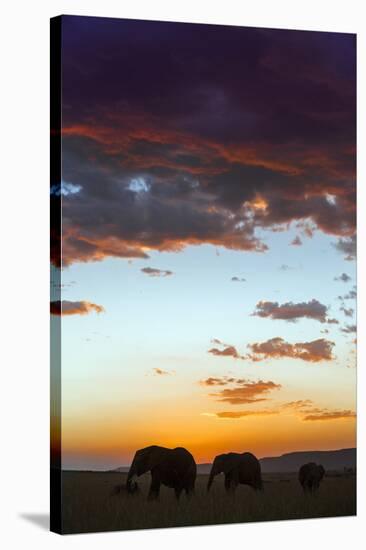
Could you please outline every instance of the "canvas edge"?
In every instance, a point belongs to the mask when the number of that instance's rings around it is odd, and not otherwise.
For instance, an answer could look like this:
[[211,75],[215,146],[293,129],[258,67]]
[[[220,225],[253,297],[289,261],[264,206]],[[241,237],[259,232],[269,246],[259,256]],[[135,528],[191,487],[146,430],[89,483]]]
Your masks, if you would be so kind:
[[[61,315],[50,315],[50,531],[62,534],[62,492],[61,447]],[[62,69],[61,58],[61,41],[62,15],[50,19],[50,189],[60,189],[61,183],[61,73]],[[53,298],[61,301],[61,194],[50,193],[50,248],[51,270],[50,281]],[[55,269],[51,268],[52,264],[59,266]]]

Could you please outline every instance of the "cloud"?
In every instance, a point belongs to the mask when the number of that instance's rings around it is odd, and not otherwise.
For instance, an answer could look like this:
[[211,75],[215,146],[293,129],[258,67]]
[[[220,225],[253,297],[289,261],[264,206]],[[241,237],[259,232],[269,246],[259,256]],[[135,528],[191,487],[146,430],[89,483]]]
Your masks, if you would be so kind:
[[[235,250],[263,253],[269,248],[260,238],[262,228],[273,231],[301,222],[304,230],[314,228],[338,239],[336,248],[346,255],[355,233],[355,165],[356,89],[355,36],[338,33],[294,33],[284,30],[235,28],[140,21],[86,20],[72,17],[64,30],[64,102],[68,105],[63,122],[63,178],[82,189],[63,197],[63,266],[77,262],[100,261],[107,257],[130,258],[147,258],[151,251],[181,251],[187,246],[209,244]],[[83,44],[89,44],[106,53],[107,60],[91,56]],[[52,260],[56,265],[60,259],[55,222]],[[179,58],[161,55],[173,47]],[[225,59],[218,78],[217,59]],[[250,59],[242,54],[251,51]]]
[[287,342],[280,337],[275,337],[265,342],[249,344],[248,346],[252,353],[247,355],[246,358],[255,362],[267,359],[289,358],[298,359],[309,362],[329,361],[333,359],[332,350],[335,344],[325,339],[319,339],[309,342],[303,342],[292,344]]
[[356,299],[357,297],[356,285],[355,287],[354,285],[354,289],[353,289],[346,294],[342,296],[340,295],[339,294],[338,299],[342,301],[345,300]]
[[290,245],[295,246],[301,246],[303,244],[299,236],[297,236],[291,241]]
[[60,301],[50,301],[50,308],[51,314],[56,315],[85,315],[90,313],[94,311],[98,314],[105,311],[104,307],[87,301],[73,301],[64,300]]
[[238,352],[234,346],[228,346],[226,347],[225,347],[221,350],[217,348],[212,348],[207,352],[209,353],[218,356],[223,356],[232,357],[236,359],[243,359],[243,358]]
[[343,306],[341,308],[340,306],[340,311],[342,311],[346,317],[352,317],[354,313],[354,309],[352,308],[347,308]]
[[288,302],[281,305],[277,302],[263,301],[258,302],[255,310],[252,315],[258,316],[264,318],[279,319],[294,322],[301,318],[309,318],[314,319],[322,323],[326,322],[327,307],[315,299],[310,300],[312,301],[299,303]]
[[339,281],[347,283],[348,282],[351,280],[351,277],[345,273],[343,273],[339,276],[334,278],[335,281]]
[[343,419],[356,418],[356,413],[351,410],[329,411],[326,409],[317,413],[313,414],[306,415],[303,419],[305,421],[321,421],[334,420]]
[[279,270],[283,271],[287,271],[295,269],[294,268],[286,264],[282,264],[279,268]]
[[355,324],[353,325],[346,325],[340,329],[343,333],[355,333],[357,332],[357,328]]
[[82,187],[80,185],[76,185],[67,182],[61,181],[61,185],[52,185],[50,189],[50,191],[51,195],[58,196],[58,197],[62,196],[66,196],[78,193],[81,191]]
[[241,404],[249,404],[268,400],[267,395],[273,391],[281,388],[282,386],[271,381],[267,381],[267,382],[260,380],[256,382],[247,380],[237,379],[233,383],[233,387],[223,389],[215,393],[209,394],[213,397],[217,397],[219,401],[226,402],[234,405]]
[[313,406],[313,401],[309,399],[305,399],[307,400],[298,400],[286,403],[281,406],[281,408],[285,410],[289,409],[294,410],[299,410],[301,411],[308,408]]
[[329,420],[335,420],[339,419],[352,418],[356,417],[356,415],[353,411],[349,410],[331,410],[327,408],[322,408],[314,407],[314,404],[312,400],[306,399],[308,400],[300,400],[286,403],[281,406],[281,410],[293,410],[296,414],[299,413],[301,420],[306,421]]
[[165,277],[173,275],[173,272],[168,270],[162,270],[149,267],[141,268],[141,272],[151,277]]
[[326,322],[328,323],[326,324],[339,324],[339,321],[337,319],[333,318],[328,318]]
[[222,342],[222,341],[216,338],[214,338],[210,341],[214,344],[223,346],[227,346],[229,345]]
[[169,371],[158,368],[153,368],[153,370],[156,375],[163,376],[172,375],[173,373],[173,371]]
[[206,413],[207,415],[222,418],[229,418],[234,419],[251,416],[268,416],[286,413],[288,411],[292,411],[303,421],[328,421],[346,419],[352,419],[356,418],[356,413],[351,410],[331,410],[312,407],[313,402],[310,400],[299,400],[283,404],[283,405],[277,408],[253,410],[229,411],[210,413]]
[[221,418],[229,418],[234,419],[251,416],[268,416],[278,414],[277,410],[244,410],[240,411],[230,411],[218,412],[214,413],[216,417]]
[[355,260],[356,256],[356,237],[357,236],[353,235],[351,237],[345,238],[339,238],[337,242],[333,245],[336,249],[337,250],[342,253],[345,254],[345,260],[350,261]]
[[246,279],[244,278],[239,278],[235,276],[231,278],[231,281],[234,282],[246,282]]
[[205,386],[219,386],[226,385],[228,384],[236,381],[236,379],[231,377],[225,377],[227,376],[223,377],[210,377],[206,379],[200,380],[200,385]]
[[[284,403],[272,408],[262,409],[250,409],[235,411],[229,411],[210,413],[201,413],[207,416],[215,416],[221,418],[230,418],[235,419],[250,416],[263,416],[279,414],[292,415],[296,416],[302,421],[327,421],[342,419],[351,419],[356,417],[356,413],[351,410],[343,410],[314,407],[314,402],[309,399],[301,399]],[[235,405],[245,403],[252,403],[265,400],[266,398],[246,401],[246,395],[243,400],[239,400],[232,399],[232,394],[226,399],[221,399]],[[225,394],[228,390],[221,390],[218,394],[210,394],[214,396]],[[275,385],[277,389],[281,387],[280,385]],[[269,391],[274,388],[271,387]],[[264,383],[261,384],[270,384]]]

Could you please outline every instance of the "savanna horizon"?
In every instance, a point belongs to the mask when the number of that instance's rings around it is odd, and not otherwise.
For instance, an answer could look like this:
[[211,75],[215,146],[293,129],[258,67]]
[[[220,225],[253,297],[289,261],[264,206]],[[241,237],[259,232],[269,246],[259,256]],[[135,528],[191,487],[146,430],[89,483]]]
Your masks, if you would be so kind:
[[[107,470],[119,467],[128,467],[131,463],[136,450],[152,445],[159,445],[170,448],[185,447],[191,452],[197,464],[212,463],[216,455],[231,452],[252,452],[259,459],[279,456],[289,453],[307,451],[333,451],[352,448],[356,448],[356,434],[355,421],[348,421],[342,426],[338,426],[336,434],[326,426],[313,433],[304,434],[302,438],[291,439],[285,428],[279,432],[273,431],[271,435],[262,441],[256,440],[257,432],[251,434],[246,431],[242,442],[235,436],[229,434],[219,443],[214,436],[203,438],[203,443],[173,436],[164,440],[150,438],[145,441],[137,440],[136,444],[111,446],[100,437],[94,445],[86,446],[81,449],[76,446],[72,447],[62,446],[62,469],[67,470]],[[297,427],[293,426],[294,433]]]

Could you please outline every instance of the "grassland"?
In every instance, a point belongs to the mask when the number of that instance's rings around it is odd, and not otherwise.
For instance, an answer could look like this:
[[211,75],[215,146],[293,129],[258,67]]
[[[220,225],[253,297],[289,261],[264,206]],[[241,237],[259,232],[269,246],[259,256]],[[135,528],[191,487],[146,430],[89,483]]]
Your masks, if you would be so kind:
[[304,495],[295,475],[277,474],[264,475],[264,493],[256,493],[247,486],[239,486],[234,496],[226,495],[221,476],[216,479],[210,493],[206,493],[207,475],[197,476],[195,495],[189,501],[184,494],[177,503],[172,490],[162,487],[159,501],[149,503],[146,498],[150,480],[149,474],[140,478],[141,493],[131,496],[123,490],[113,495],[115,486],[125,484],[126,474],[107,472],[63,472],[63,491],[62,500],[64,533],[76,533],[132,529],[155,528],[247,522],[327,517],[334,516],[348,516],[356,514],[356,480],[354,476],[332,476],[324,479],[317,496],[313,497]]

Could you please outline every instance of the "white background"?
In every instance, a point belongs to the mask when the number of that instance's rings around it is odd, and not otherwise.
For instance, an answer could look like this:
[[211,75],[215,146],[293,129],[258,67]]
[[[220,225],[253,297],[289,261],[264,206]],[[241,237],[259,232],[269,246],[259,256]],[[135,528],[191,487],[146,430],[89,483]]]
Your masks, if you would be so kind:
[[[241,548],[319,549],[326,545],[329,549],[361,548],[365,542],[361,537],[366,519],[365,430],[365,348],[362,338],[364,332],[365,300],[364,282],[365,278],[365,190],[365,72],[366,30],[361,1],[313,0],[275,0],[247,2],[226,0],[222,2],[190,0],[179,1],[135,0],[128,2],[106,0],[42,1],[14,1],[2,4],[0,23],[1,56],[0,75],[0,136],[1,142],[0,233],[1,237],[0,304],[1,339],[0,434],[0,542],[3,548],[80,548],[86,546],[91,550],[102,545],[112,549],[131,546],[135,548],[197,548],[201,546],[215,548],[231,545]],[[48,192],[49,176],[49,17],[60,14],[92,15],[244,25],[254,26],[353,32],[358,32],[358,121],[358,190],[359,226],[358,276],[359,288],[358,313],[359,338],[358,373],[358,518],[348,518],[295,521],[210,527],[110,533],[94,535],[61,536],[48,532],[47,521],[49,494],[48,474],[49,388],[49,347],[48,338],[49,290]]]

